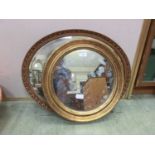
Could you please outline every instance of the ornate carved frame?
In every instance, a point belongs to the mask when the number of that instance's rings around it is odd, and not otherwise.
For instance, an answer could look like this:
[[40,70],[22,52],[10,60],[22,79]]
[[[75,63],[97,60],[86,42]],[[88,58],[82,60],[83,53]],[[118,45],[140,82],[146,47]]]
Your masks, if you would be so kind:
[[37,52],[40,48],[49,42],[62,37],[69,36],[84,36],[92,38],[99,42],[107,45],[112,49],[114,50],[116,54],[120,59],[124,67],[123,69],[125,80],[124,87],[122,92],[122,96],[123,96],[128,86],[130,78],[130,65],[127,57],[120,46],[108,37],[104,35],[93,31],[77,29],[71,29],[69,30],[64,30],[53,33],[46,36],[41,39],[34,44],[27,53],[24,59],[22,67],[22,79],[25,87],[28,92],[33,99],[40,105],[46,109],[51,109],[47,103],[45,99],[40,98],[34,91],[30,83],[29,78],[29,66],[33,57]]

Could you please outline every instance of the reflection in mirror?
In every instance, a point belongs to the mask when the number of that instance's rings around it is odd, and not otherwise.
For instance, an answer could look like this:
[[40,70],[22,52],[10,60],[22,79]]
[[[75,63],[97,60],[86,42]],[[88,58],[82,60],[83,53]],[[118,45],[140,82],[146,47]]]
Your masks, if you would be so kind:
[[63,45],[71,41],[79,39],[89,39],[89,37],[83,36],[67,36],[65,37],[59,38],[52,41],[51,41],[43,46],[37,51],[32,60],[29,67],[29,77],[30,83],[32,86],[36,94],[43,98],[44,98],[44,96],[41,84],[42,78],[42,74],[44,66],[48,58],[52,53]]
[[147,82],[152,82],[150,81],[154,82],[155,80],[155,68],[154,70],[155,62],[155,39],[153,39],[151,51],[149,58],[147,63],[146,68],[144,75],[144,81]]
[[53,85],[54,90],[57,96],[61,102],[71,109],[85,111],[94,109],[104,103],[108,98],[112,90],[113,84],[113,71],[110,62],[104,57],[96,52],[89,49],[83,49],[77,49],[66,55],[57,63],[54,70]]

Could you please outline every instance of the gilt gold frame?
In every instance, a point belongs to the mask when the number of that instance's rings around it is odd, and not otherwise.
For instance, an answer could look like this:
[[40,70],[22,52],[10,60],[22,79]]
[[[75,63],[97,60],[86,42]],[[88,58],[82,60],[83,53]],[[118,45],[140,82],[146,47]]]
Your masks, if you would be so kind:
[[[55,51],[49,58],[44,69],[43,78],[42,84],[44,93],[48,103],[51,108],[60,115],[65,118],[72,121],[85,122],[92,121],[100,118],[109,113],[114,107],[124,93],[124,90],[126,86],[125,84],[127,79],[124,73],[124,65],[121,59],[114,50],[110,47],[99,42],[97,42],[93,40],[88,40],[84,39],[86,40],[78,40],[72,41],[64,45]],[[106,58],[111,64],[113,69],[114,75],[114,79],[113,89],[109,97],[105,103],[94,109],[89,111],[77,111],[67,107],[58,99],[56,95],[53,87],[53,83],[51,83],[51,79],[53,79],[53,75],[54,69],[58,61],[63,57],[69,53],[73,51],[81,48],[90,49],[98,53]]]
[[151,22],[151,19],[145,19],[143,22],[143,23],[142,27],[141,32],[138,43],[135,56],[133,64],[131,70],[131,77],[130,79],[128,88],[126,92],[126,96],[124,97],[128,98],[131,98],[135,84],[137,75],[138,73],[138,71],[140,64],[144,49],[145,45],[145,44],[147,37]]

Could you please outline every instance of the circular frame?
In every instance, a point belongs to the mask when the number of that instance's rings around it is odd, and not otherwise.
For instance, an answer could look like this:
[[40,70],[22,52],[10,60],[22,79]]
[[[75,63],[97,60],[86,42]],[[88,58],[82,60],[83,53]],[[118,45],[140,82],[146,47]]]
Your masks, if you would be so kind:
[[62,37],[69,36],[77,36],[75,35],[90,37],[101,43],[106,44],[109,48],[113,49],[118,56],[121,60],[124,67],[125,83],[124,90],[123,88],[122,96],[123,96],[128,86],[130,78],[131,72],[130,65],[128,59],[126,55],[123,51],[121,47],[111,39],[108,37],[104,35],[93,31],[77,29],[71,29],[69,30],[64,30],[53,33],[48,35],[44,37],[38,41],[30,48],[25,57],[23,61],[22,68],[22,77],[23,83],[27,91],[34,100],[40,105],[46,109],[51,110],[51,109],[47,103],[46,100],[38,96],[33,89],[30,83],[29,78],[29,66],[33,57],[37,52],[40,48],[49,42]]
[[[125,81],[124,70],[123,65],[120,58],[116,55],[115,51],[111,50],[102,44],[101,43],[90,40],[77,40],[68,43],[64,45],[55,51],[49,58],[45,66],[43,73],[43,79],[42,84],[44,93],[50,107],[56,112],[63,117],[69,120],[83,122],[92,121],[102,117],[111,111],[121,97],[124,87]],[[87,111],[80,111],[74,110],[64,105],[57,97],[53,87],[53,82],[51,85],[51,79],[53,79],[54,71],[54,69],[58,61],[63,57],[73,51],[82,48],[89,49],[93,50],[99,54],[103,56],[109,61],[112,66],[115,80],[114,80],[112,92],[111,91],[110,95],[106,101],[95,109]]]

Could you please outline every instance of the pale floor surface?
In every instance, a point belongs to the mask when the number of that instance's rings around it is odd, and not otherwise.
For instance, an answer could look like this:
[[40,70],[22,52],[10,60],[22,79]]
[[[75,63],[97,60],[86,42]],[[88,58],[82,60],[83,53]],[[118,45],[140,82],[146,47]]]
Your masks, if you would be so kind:
[[98,120],[94,122],[88,123],[80,123],[72,122],[68,121],[57,115],[53,112],[48,112],[40,107],[33,101],[14,101],[4,102],[0,104],[0,134],[6,135],[7,134],[16,134],[14,135],[23,134],[33,134],[37,135],[42,134],[60,135],[79,134],[85,134],[89,135],[94,134],[126,134],[155,134],[155,96],[145,95],[147,96],[135,96],[131,98],[133,99],[127,100],[122,100],[118,103],[113,111],[105,117]]

